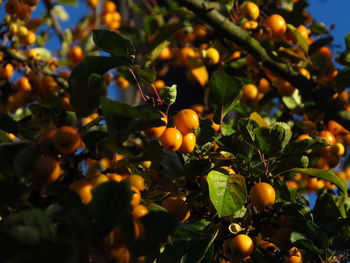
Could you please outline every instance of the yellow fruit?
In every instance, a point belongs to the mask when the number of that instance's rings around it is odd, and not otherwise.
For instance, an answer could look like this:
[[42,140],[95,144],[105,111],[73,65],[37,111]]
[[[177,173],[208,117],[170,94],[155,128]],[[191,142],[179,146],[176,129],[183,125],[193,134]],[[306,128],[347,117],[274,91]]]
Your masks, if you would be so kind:
[[252,203],[258,210],[262,210],[266,207],[275,203],[276,194],[274,189],[270,184],[263,182],[254,185],[250,190],[250,196]]
[[131,186],[135,186],[139,191],[141,191],[145,190],[146,187],[145,186],[144,178],[142,176],[135,174],[131,174],[127,179],[130,183]]
[[241,9],[244,16],[246,18],[249,20],[256,20],[259,16],[260,12],[259,7],[256,3],[250,1],[246,1],[241,5]]
[[161,206],[165,208],[170,214],[172,214],[178,218],[179,220],[184,222],[185,221],[189,218],[190,214],[190,210],[188,208],[186,204],[181,198],[182,197],[173,196],[171,196],[167,198],[161,203]]
[[196,143],[196,137],[194,133],[188,133],[184,135],[183,136],[182,143],[178,151],[186,154],[190,153],[194,150]]
[[296,248],[292,248],[288,251],[288,255],[285,255],[284,257],[284,261],[288,263],[301,263],[302,261],[302,257],[300,251]]
[[214,65],[218,63],[220,60],[220,55],[217,49],[216,49],[212,47],[211,47],[206,51],[206,55],[205,58],[206,62],[210,65]]
[[238,235],[232,239],[230,246],[231,250],[234,254],[239,255],[243,257],[249,256],[253,251],[254,249],[254,244],[252,239],[248,236],[243,234],[240,234]]
[[166,128],[162,135],[161,134],[160,140],[163,147],[167,150],[171,152],[173,152],[177,151],[180,147],[182,143],[182,135],[180,131],[178,129],[174,128]]
[[81,180],[79,180],[74,182],[68,187],[71,189],[79,195],[83,204],[87,204],[90,203],[93,197],[92,194],[93,185],[91,183]]
[[241,98],[242,101],[251,101],[255,99],[257,97],[258,93],[258,89],[256,85],[252,84],[245,84],[243,87],[243,92]]
[[175,118],[174,123],[176,127],[181,133],[185,134],[191,132],[199,127],[199,119],[197,114],[194,110],[190,109],[183,109],[176,114]]
[[266,19],[265,24],[269,27],[272,34],[273,35],[283,35],[286,31],[287,28],[285,19],[280,15],[276,14],[273,14]]

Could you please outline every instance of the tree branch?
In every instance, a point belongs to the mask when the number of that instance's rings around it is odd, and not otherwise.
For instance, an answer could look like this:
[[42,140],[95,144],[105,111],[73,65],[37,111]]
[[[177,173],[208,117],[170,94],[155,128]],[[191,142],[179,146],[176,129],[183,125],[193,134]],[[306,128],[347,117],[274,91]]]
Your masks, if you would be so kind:
[[319,109],[325,112],[327,120],[332,119],[342,123],[344,125],[350,125],[350,120],[345,119],[338,115],[338,112],[344,110],[341,104],[333,100],[331,96],[323,89],[317,89],[317,82],[307,79],[294,69],[287,63],[276,62],[268,53],[265,48],[261,45],[259,41],[254,38],[246,31],[232,22],[218,11],[210,6],[208,2],[204,0],[178,0],[179,4],[186,7],[200,17],[226,38],[234,42],[250,54],[266,68],[270,70],[286,80],[299,89],[301,95],[305,100],[314,101]]

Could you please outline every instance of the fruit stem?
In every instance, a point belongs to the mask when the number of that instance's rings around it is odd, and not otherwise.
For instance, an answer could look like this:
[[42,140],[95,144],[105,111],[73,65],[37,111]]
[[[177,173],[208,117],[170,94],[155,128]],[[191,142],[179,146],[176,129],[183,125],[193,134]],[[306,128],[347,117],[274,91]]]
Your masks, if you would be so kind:
[[135,74],[131,68],[128,68],[130,72],[135,80],[137,85],[142,98],[145,103],[147,100],[145,97],[139,82]]

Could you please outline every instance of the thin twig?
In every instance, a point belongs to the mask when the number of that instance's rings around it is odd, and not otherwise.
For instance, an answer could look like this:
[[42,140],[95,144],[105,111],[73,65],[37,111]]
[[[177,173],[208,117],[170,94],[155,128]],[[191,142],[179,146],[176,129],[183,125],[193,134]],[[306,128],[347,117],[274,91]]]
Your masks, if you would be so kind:
[[141,87],[135,74],[131,68],[128,68],[130,72],[134,78],[138,87],[140,94],[144,102],[145,102],[147,101],[145,97]]

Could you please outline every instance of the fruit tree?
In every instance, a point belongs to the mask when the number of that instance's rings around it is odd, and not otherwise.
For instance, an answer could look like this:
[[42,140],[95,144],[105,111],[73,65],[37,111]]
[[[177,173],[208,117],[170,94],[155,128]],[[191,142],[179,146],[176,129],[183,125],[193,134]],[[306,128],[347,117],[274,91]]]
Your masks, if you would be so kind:
[[[47,262],[58,263],[82,263],[187,262],[192,263],[257,262],[323,262],[344,263],[350,261],[350,202],[348,184],[350,177],[350,66],[350,33],[345,37],[345,49],[335,53],[331,30],[306,11],[308,0],[145,0],[141,1],[121,0],[3,0],[1,4],[0,87],[0,262],[9,263]],[[63,22],[70,14],[64,10],[70,4],[87,11],[76,24]]]

